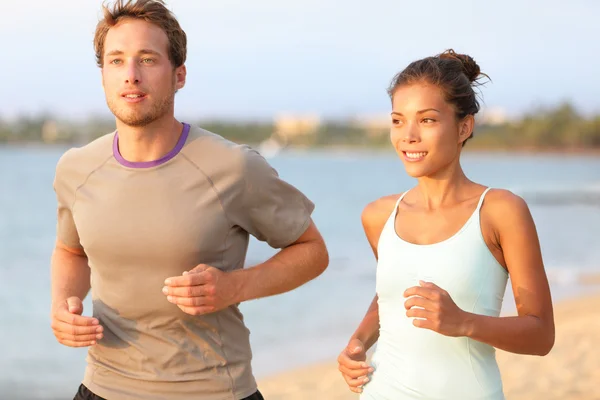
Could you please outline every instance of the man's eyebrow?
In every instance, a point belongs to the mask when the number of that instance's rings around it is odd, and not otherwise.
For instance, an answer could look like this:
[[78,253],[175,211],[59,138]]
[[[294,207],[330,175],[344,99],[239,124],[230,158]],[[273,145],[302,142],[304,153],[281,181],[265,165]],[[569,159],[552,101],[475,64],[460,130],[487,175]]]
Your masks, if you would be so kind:
[[[159,56],[162,55],[158,52],[154,50],[148,49],[142,49],[137,52],[137,54],[150,54]],[[124,53],[123,51],[119,50],[113,50],[108,52],[104,55],[108,56],[112,56],[123,55]]]

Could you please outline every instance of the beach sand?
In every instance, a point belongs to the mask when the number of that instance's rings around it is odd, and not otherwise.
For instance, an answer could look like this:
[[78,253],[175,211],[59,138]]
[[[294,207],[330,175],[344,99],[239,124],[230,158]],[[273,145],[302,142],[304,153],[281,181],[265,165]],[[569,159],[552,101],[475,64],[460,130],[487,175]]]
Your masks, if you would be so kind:
[[[510,400],[600,400],[600,294],[562,301],[555,305],[556,339],[555,345],[550,354],[544,357],[517,355],[498,350],[497,358],[502,376],[506,398]],[[287,372],[260,380],[259,387],[266,400],[355,400],[359,397],[348,390],[337,368],[337,363],[333,361]]]

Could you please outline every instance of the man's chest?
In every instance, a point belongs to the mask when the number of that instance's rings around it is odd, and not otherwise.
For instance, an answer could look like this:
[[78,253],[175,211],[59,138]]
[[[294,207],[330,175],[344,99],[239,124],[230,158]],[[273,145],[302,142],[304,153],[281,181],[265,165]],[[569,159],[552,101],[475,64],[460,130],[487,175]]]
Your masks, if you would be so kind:
[[210,261],[217,257],[230,230],[230,226],[217,195],[208,182],[187,179],[159,179],[145,175],[130,175],[117,180],[102,176],[94,177],[99,181],[90,183],[78,191],[73,213],[80,241],[91,261],[100,260],[118,259],[120,264],[126,265],[171,260],[176,263],[194,262],[199,259]]

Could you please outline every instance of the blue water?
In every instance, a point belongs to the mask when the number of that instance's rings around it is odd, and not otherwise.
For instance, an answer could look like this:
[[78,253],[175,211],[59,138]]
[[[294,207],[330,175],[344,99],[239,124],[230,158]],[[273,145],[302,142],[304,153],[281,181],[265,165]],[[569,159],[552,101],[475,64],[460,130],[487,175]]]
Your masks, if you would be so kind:
[[[362,317],[374,294],[375,262],[360,225],[360,213],[367,203],[381,196],[406,190],[415,182],[405,175],[402,165],[393,152],[327,151],[283,152],[270,160],[281,176],[305,192],[318,205],[313,216],[327,243],[331,257],[330,267],[320,278],[290,293],[246,303],[241,306],[252,334],[255,373],[260,377],[295,366],[334,358],[342,348]],[[49,259],[54,244],[55,224],[55,200],[52,184],[55,164],[65,149],[56,147],[0,147],[0,347],[0,400],[9,389],[13,394],[28,391],[28,398],[70,398],[82,378],[85,361],[85,350],[63,347],[56,342],[49,325]],[[470,178],[486,185],[511,189],[523,195],[528,201],[537,226],[545,262],[551,281],[554,299],[558,299],[592,289],[578,283],[579,277],[586,274],[600,274],[600,201],[600,158],[591,156],[527,155],[480,153],[468,153],[463,156],[463,166]],[[253,240],[248,255],[248,264],[260,262],[274,253],[269,247]],[[540,201],[540,194],[563,198],[555,204]],[[510,313],[512,300],[508,291],[504,306]],[[594,197],[582,200],[581,193],[592,193]],[[86,300],[86,315],[91,312],[90,302]]]

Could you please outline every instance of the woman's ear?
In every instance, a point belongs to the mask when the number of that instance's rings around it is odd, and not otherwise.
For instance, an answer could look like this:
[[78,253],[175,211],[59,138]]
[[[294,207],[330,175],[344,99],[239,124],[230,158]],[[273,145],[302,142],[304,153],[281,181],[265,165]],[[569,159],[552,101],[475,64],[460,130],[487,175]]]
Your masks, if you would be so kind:
[[467,139],[471,137],[474,129],[474,116],[470,114],[463,118],[459,124],[459,143],[464,143]]

